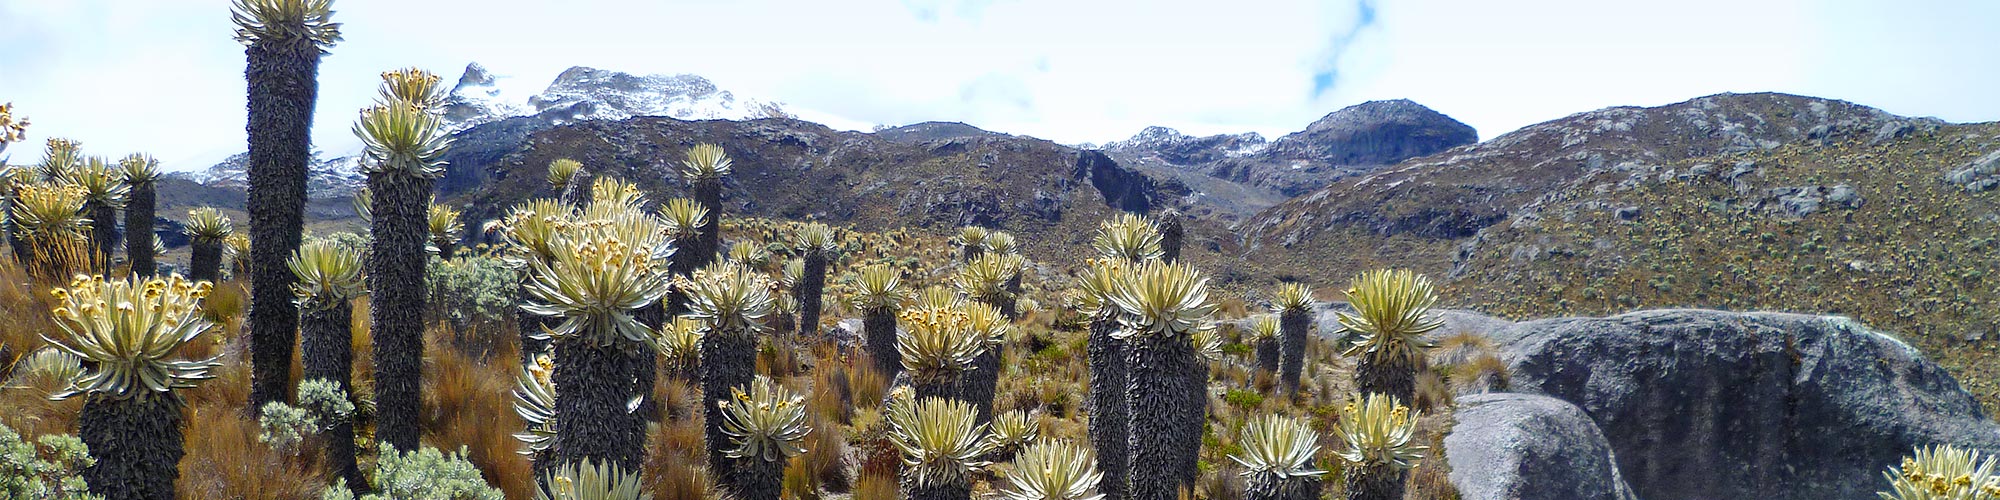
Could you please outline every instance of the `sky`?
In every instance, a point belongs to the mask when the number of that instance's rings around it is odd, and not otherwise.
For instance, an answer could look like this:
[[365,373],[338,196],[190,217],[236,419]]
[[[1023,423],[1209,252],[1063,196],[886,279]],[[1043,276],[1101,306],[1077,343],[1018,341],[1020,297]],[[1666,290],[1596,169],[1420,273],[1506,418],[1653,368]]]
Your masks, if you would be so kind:
[[[1474,126],[1482,139],[1570,114],[1619,105],[1661,105],[1721,92],[1778,91],[1847,100],[1901,114],[1963,122],[2000,121],[2000,1],[1677,0],[1669,3],[1580,0],[1451,1],[1441,0],[624,0],[333,0],[345,40],[330,48],[321,68],[314,141],[329,151],[355,148],[350,126],[384,70],[415,65],[454,79],[469,61],[487,66],[515,96],[531,95],[568,67],[581,65],[640,74],[698,73],[740,96],[779,102],[803,117],[850,130],[939,119],[1072,144],[1120,140],[1154,124],[1197,135],[1254,131],[1275,139],[1341,107],[1377,99],[1409,98]],[[0,0],[0,98],[32,120],[28,140],[1,154],[31,162],[48,136],[76,138],[93,154],[152,153],[170,170],[198,169],[244,149],[244,60],[224,0]]]

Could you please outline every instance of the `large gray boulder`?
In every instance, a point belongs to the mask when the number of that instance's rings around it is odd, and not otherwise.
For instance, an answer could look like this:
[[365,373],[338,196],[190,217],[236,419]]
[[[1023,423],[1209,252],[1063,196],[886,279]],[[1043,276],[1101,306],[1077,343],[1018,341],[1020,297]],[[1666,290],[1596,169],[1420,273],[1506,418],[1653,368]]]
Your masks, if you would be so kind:
[[1491,334],[1510,362],[1513,390],[1550,395],[1576,404],[1596,422],[1615,451],[1621,474],[1640,497],[1652,499],[1872,499],[1882,485],[1881,473],[1916,446],[1945,442],[2000,452],[2000,430],[1948,373],[1899,340],[1843,318],[1779,313],[1737,313],[1702,310],[1650,310],[1603,318],[1561,318],[1518,323]]
[[1457,423],[1445,441],[1444,455],[1451,469],[1449,479],[1465,500],[1634,500],[1631,491],[1619,475],[1611,445],[1588,415],[1568,402],[1546,396],[1510,393],[1487,393],[1459,398],[1454,416]]

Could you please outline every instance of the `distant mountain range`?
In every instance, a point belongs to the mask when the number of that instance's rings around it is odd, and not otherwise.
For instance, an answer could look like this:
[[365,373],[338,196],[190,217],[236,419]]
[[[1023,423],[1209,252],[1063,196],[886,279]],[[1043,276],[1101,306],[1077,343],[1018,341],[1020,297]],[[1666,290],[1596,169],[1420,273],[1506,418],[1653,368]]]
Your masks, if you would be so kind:
[[[775,102],[740,97],[699,76],[690,74],[642,76],[578,66],[562,72],[543,92],[530,96],[508,95],[496,84],[498,79],[481,64],[469,63],[450,92],[444,107],[446,129],[456,132],[512,118],[531,118],[546,127],[592,120],[620,120],[638,116],[662,116],[688,120],[709,119],[737,120],[768,116],[784,116],[783,106]],[[351,196],[366,179],[355,170],[359,151],[344,151],[331,154],[317,152],[310,167],[309,196],[319,198]],[[167,174],[210,187],[242,189],[246,184],[247,153],[238,153],[205,170]]]

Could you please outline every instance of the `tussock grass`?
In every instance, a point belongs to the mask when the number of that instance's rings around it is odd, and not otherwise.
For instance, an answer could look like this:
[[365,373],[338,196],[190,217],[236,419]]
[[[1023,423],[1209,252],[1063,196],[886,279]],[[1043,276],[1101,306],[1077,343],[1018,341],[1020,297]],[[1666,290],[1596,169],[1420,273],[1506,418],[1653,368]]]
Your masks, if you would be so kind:
[[180,476],[176,485],[179,495],[185,498],[304,500],[317,500],[328,482],[317,443],[309,442],[293,453],[280,452],[258,441],[259,425],[255,420],[243,415],[240,406],[205,405],[189,407],[184,413],[188,425],[184,429],[186,454],[180,464]]

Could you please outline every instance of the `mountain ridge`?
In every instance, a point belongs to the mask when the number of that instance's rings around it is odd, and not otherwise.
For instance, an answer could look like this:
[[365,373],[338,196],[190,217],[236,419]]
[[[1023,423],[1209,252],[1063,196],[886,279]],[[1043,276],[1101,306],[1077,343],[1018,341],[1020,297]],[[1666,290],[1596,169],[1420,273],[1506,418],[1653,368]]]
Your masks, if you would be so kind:
[[1166,127],[1147,127],[1129,139],[1108,143],[1102,148],[1122,162],[1187,170],[1287,196],[1296,196],[1344,178],[1367,173],[1385,165],[1477,142],[1478,137],[1474,128],[1407,99],[1368,101],[1330,112],[1299,130],[1269,141],[1255,132],[1194,137]]

